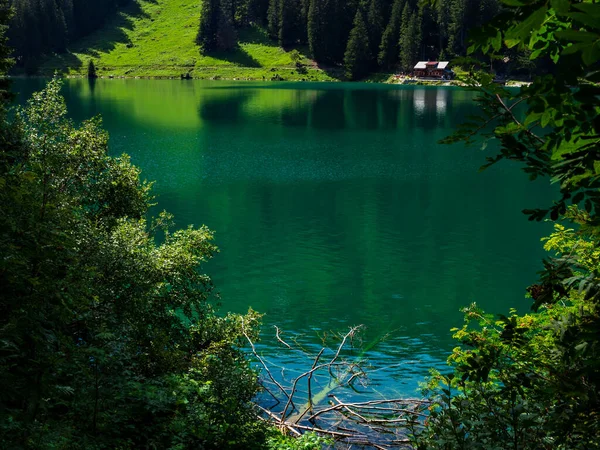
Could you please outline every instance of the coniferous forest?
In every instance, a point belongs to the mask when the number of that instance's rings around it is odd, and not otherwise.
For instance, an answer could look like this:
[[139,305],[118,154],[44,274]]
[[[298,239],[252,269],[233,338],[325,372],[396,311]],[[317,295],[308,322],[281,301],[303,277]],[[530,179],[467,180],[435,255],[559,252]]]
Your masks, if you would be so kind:
[[[321,67],[342,68],[347,79],[358,79],[372,72],[409,72],[418,60],[449,60],[466,55],[468,31],[484,24],[501,10],[499,0],[441,0],[432,4],[408,0],[207,0],[202,2],[196,43],[204,54],[235,49],[237,45],[239,32],[251,25],[265,28],[271,40],[286,49],[303,48]],[[100,28],[119,11],[136,5],[130,0],[105,0],[90,2],[82,0],[12,0],[14,13],[8,32],[9,42],[14,51],[16,66],[32,74],[43,58],[66,51],[70,44]],[[512,50],[503,61],[496,63],[495,69],[507,74],[530,75],[544,64],[529,61],[527,52]],[[491,63],[481,55],[477,55],[486,65]],[[195,44],[183,42],[182,46]]]
[[353,79],[378,70],[394,70],[397,66],[404,71],[410,71],[418,60],[445,60],[465,55],[468,30],[483,24],[498,13],[500,7],[497,0],[443,0],[434,6],[422,4],[416,0],[251,0],[242,1],[213,0],[204,2],[197,42],[208,52],[218,49],[227,49],[235,45],[235,30],[252,23],[258,23],[266,26],[270,37],[285,48],[308,44],[312,57],[319,63],[325,65],[344,65],[349,78]]
[[14,15],[10,23],[8,34],[10,46],[14,49],[17,64],[24,66],[36,64],[40,56],[65,51],[69,43],[101,27],[109,16],[130,2],[130,0],[95,0],[91,2],[84,0],[11,0]]

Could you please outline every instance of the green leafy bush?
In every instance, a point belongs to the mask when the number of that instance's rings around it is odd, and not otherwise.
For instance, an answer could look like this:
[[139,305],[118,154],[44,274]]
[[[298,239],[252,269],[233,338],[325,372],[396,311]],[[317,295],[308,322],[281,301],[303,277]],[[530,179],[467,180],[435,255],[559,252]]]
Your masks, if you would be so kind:
[[251,401],[258,388],[257,377],[242,352],[242,319],[251,334],[260,319],[252,310],[245,316],[216,316],[209,302],[213,288],[210,278],[198,268],[216,252],[211,231],[204,227],[172,231],[172,217],[164,212],[154,219],[146,219],[151,200],[151,184],[140,181],[139,172],[126,155],[114,158],[108,155],[108,137],[97,117],[76,126],[68,119],[58,80],[52,80],[44,91],[36,93],[12,123],[5,116],[2,121],[3,145],[0,152],[0,366],[0,440],[3,448],[69,449],[120,448],[260,448],[265,442],[265,426],[258,422]]
[[[600,95],[598,64],[600,60],[600,4],[565,0],[504,0],[505,8],[495,19],[474,33],[470,53],[487,55],[493,60],[509,60],[512,49],[529,52],[531,61],[544,61],[550,73],[535,78],[530,85],[519,90],[508,90],[494,83],[491,73],[475,72],[462,80],[479,94],[477,100],[482,112],[459,128],[446,142],[483,143],[482,150],[491,153],[484,168],[506,159],[519,162],[531,179],[547,177],[560,188],[558,197],[548,208],[525,210],[531,221],[548,218],[555,223],[555,231],[546,242],[545,248],[557,254],[546,259],[538,282],[528,288],[532,303],[532,313],[494,317],[483,313],[474,304],[465,309],[465,324],[453,335],[461,344],[448,359],[453,371],[449,376],[434,372],[426,391],[434,401],[423,431],[414,430],[415,445],[420,448],[467,449],[588,449],[600,447],[600,349],[600,256],[598,236],[600,232]],[[572,229],[556,223],[559,219],[570,221]]]

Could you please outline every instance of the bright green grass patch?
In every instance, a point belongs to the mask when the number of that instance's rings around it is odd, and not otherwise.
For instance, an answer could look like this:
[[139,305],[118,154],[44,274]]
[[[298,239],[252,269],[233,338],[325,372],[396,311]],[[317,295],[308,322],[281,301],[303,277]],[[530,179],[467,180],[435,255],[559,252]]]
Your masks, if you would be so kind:
[[298,48],[307,66],[306,73],[299,73],[291,59],[290,54],[268,38],[264,30],[255,26],[240,30],[238,47],[231,51],[203,55],[195,42],[200,16],[200,0],[138,0],[131,7],[115,16],[106,26],[72,45],[69,52],[49,58],[40,67],[40,75],[50,75],[56,72],[73,76],[86,76],[89,60],[93,61],[99,76],[130,77],[178,77],[189,73],[193,78],[217,78],[268,79],[280,77],[293,80],[329,80],[340,79],[339,71],[327,73],[315,66],[308,58],[306,48]]

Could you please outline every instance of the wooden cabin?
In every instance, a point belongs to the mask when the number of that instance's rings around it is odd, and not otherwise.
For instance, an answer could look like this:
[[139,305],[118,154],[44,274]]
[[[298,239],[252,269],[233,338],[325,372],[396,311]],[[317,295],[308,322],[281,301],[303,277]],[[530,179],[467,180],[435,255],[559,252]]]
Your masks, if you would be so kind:
[[413,73],[415,77],[422,78],[435,78],[440,79],[444,78],[449,79],[453,77],[453,72],[448,68],[449,62],[447,61],[420,61],[414,66]]

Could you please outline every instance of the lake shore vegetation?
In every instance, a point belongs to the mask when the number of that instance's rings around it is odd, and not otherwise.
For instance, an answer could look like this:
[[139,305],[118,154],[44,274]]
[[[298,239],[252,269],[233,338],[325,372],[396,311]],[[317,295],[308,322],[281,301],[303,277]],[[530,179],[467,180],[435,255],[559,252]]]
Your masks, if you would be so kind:
[[519,90],[507,90],[495,84],[487,72],[475,72],[466,81],[477,93],[482,115],[463,125],[446,143],[463,142],[480,146],[488,154],[485,168],[505,160],[518,161],[531,179],[546,178],[559,187],[557,198],[549,206],[523,211],[532,221],[554,221],[554,233],[545,240],[544,248],[552,254],[544,261],[539,280],[528,288],[531,310],[528,314],[512,310],[499,315],[487,314],[474,304],[464,309],[464,325],[453,330],[459,344],[449,358],[451,373],[435,372],[425,390],[435,403],[430,408],[425,430],[414,433],[416,447],[426,449],[508,448],[521,449],[599,449],[600,419],[600,255],[598,250],[600,230],[600,154],[598,64],[600,60],[600,4],[562,0],[505,1],[503,13],[479,30],[470,50],[496,58],[515,48],[531,53],[532,60],[544,59],[553,63],[553,75],[537,76],[530,85]]

